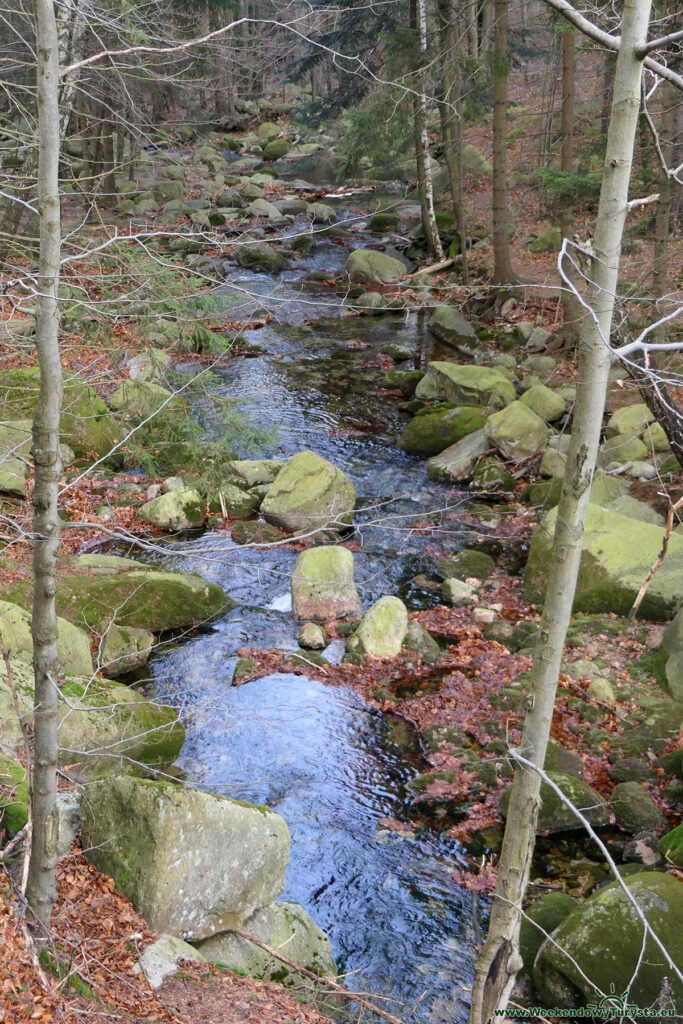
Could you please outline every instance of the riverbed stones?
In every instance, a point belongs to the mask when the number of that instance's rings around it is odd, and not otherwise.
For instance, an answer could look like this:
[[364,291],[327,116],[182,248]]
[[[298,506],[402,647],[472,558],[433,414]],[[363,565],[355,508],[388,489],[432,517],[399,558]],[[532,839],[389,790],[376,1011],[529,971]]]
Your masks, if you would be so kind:
[[316,224],[331,224],[335,222],[337,218],[336,211],[330,205],[320,202],[314,202],[307,205],[306,215]]
[[290,267],[290,262],[284,254],[267,243],[263,242],[250,242],[241,244],[235,247],[234,255],[239,266],[249,270],[275,274]]
[[441,453],[444,449],[449,448],[466,436],[482,429],[486,422],[486,411],[477,406],[441,406],[428,406],[418,412],[403,431],[398,443],[399,447],[412,454],[431,456]]
[[259,460],[236,460],[228,463],[227,467],[230,474],[239,486],[250,488],[256,485],[265,484],[271,484],[286,463],[282,461],[273,459],[261,459]]
[[191,488],[176,491],[171,491],[161,495],[144,504],[136,514],[144,521],[163,530],[170,532],[179,532],[199,527],[203,524],[205,516],[205,503],[198,491]]
[[645,444],[635,435],[617,434],[603,442],[600,447],[598,457],[598,463],[603,467],[608,466],[612,463],[619,463],[632,462],[646,459],[648,453]]
[[547,937],[576,909],[577,903],[571,896],[562,892],[551,892],[546,894],[532,904],[521,921],[519,940],[519,949],[523,962],[523,974],[530,975],[537,953]]
[[406,266],[399,260],[387,254],[370,249],[360,249],[351,252],[346,263],[346,270],[350,280],[355,283],[373,285],[397,283],[406,273]]
[[668,863],[673,864],[679,868],[683,868],[683,823],[672,830],[666,833],[659,839],[658,846],[658,850]]
[[266,143],[262,151],[263,158],[267,161],[275,161],[285,156],[291,148],[291,143],[289,139],[274,139]]
[[426,465],[427,473],[430,479],[447,483],[456,483],[465,482],[471,479],[475,467],[479,459],[489,449],[489,443],[482,428],[473,432],[447,448],[437,455],[427,460]]
[[260,218],[264,218],[274,223],[284,223],[285,217],[275,205],[263,198],[259,198],[250,203],[247,208],[247,212],[251,217]]
[[360,600],[354,581],[354,562],[352,553],[344,547],[331,545],[311,548],[301,553],[296,560],[291,580],[292,606],[293,613],[297,618],[326,620],[340,618],[360,618],[362,611]]
[[356,632],[362,652],[380,658],[395,657],[400,653],[408,627],[408,613],[404,604],[397,596],[384,595],[365,614]]
[[495,562],[493,558],[484,552],[473,549],[462,549],[454,555],[449,555],[439,560],[437,568],[445,578],[454,577],[464,579],[474,577],[482,580],[488,578],[495,569]]
[[494,457],[487,457],[480,460],[477,464],[472,475],[470,489],[484,493],[513,493],[515,486],[515,481],[512,475],[501,462],[500,460]]
[[[329,939],[300,904],[290,901],[274,902],[256,912],[244,923],[243,930],[272,949],[279,951],[289,959],[321,977],[336,977],[336,966],[332,957]],[[205,958],[227,964],[231,967],[259,979],[271,978],[285,985],[300,983],[304,977],[252,943],[231,932],[227,932],[202,942],[200,949]]]
[[[123,558],[107,555],[82,555],[63,560],[60,565],[57,578],[57,613],[75,624],[103,634],[111,621],[126,627],[146,628],[154,633],[197,624],[209,620],[233,607],[235,602],[218,586],[208,582],[197,574],[166,571]],[[29,581],[21,581],[5,588],[3,598],[28,610],[31,606],[31,586]]]
[[26,777],[26,770],[20,762],[0,752],[0,829],[4,828],[12,835],[16,834],[26,825],[28,818],[28,791]]
[[565,415],[566,407],[564,399],[556,392],[542,384],[533,387],[525,392],[519,400],[526,405],[538,416],[547,423],[551,423],[560,419]]
[[[649,938],[643,950],[643,930],[634,908],[618,882],[613,882],[595,893],[573,911],[543,944],[534,965],[534,983],[546,1005],[569,1009],[600,1001],[596,991],[622,993],[628,991],[628,1003],[644,1008],[656,1004],[662,990],[665,977],[669,979],[672,1005],[680,1006],[683,999],[683,984],[675,978],[658,947]],[[683,964],[683,932],[679,926],[683,916],[683,886],[673,875],[659,872],[643,872],[624,880],[626,885],[675,964]]]
[[614,789],[610,798],[610,803],[618,824],[623,828],[632,832],[639,832],[647,830],[658,830],[664,823],[664,817],[658,806],[653,801],[646,788],[636,781],[626,781],[618,784]]
[[476,588],[464,581],[456,578],[448,578],[443,581],[441,594],[443,602],[452,606],[469,605],[476,603],[478,597]]
[[488,419],[484,428],[485,435],[489,441],[501,454],[505,459],[515,462],[531,457],[547,444],[548,428],[544,421],[534,412],[520,401],[514,401],[504,409],[495,413]]
[[457,308],[450,306],[443,305],[436,308],[429,321],[429,331],[445,344],[451,347],[464,347],[472,350],[476,347],[477,339],[476,333],[471,323],[467,321]]
[[297,636],[297,641],[300,647],[306,650],[323,650],[327,645],[327,636],[323,627],[317,623],[309,622],[305,622],[302,626]]
[[414,652],[420,655],[423,663],[427,665],[434,664],[440,660],[442,653],[438,643],[429,633],[425,627],[415,620],[410,620],[403,643],[403,649]]
[[110,397],[110,405],[113,411],[133,419],[141,419],[148,416],[163,407],[169,407],[178,412],[185,406],[182,399],[173,395],[170,390],[150,380],[132,379],[123,383]]
[[170,783],[119,776],[96,782],[87,788],[82,804],[82,836],[87,858],[101,871],[112,876],[119,892],[127,897],[152,928],[194,942],[242,925],[255,911],[270,904],[285,888],[285,871],[289,856],[289,832],[283,819],[267,807],[251,805]]
[[607,438],[612,438],[619,435],[632,436],[641,436],[649,424],[655,422],[655,417],[646,404],[639,403],[620,408],[612,414],[606,426],[605,433]]
[[[659,527],[625,517],[591,502],[587,508],[578,581],[574,601],[574,610],[589,612],[615,612],[621,615],[627,615],[642,584],[661,549],[664,531]],[[680,565],[683,558],[683,537],[673,533],[666,558],[652,579],[639,610],[639,616],[660,621],[671,617],[677,610],[681,602]],[[549,571],[553,561],[552,540],[558,509],[553,509],[545,517],[532,538],[525,574],[525,596],[527,601],[538,604],[542,602]]]
[[442,400],[458,405],[490,406],[494,408],[502,408],[515,400],[515,388],[502,372],[494,368],[469,365],[460,365],[444,361],[435,361],[428,364],[426,374],[417,386],[415,392],[416,397],[431,400]]
[[266,521],[294,534],[308,534],[315,531],[337,533],[346,529],[351,522],[355,503],[355,487],[346,475],[337,467],[312,451],[306,450],[293,456],[280,471],[268,491],[261,505],[261,512]]
[[[572,775],[561,772],[548,772],[548,776],[561,790],[568,799],[593,826],[605,825],[609,819],[608,809],[604,798],[586,782]],[[584,827],[577,817],[546,782],[541,782],[541,805],[536,826],[537,834],[579,830]],[[506,818],[510,797],[509,788],[501,795],[499,806],[502,815]]]

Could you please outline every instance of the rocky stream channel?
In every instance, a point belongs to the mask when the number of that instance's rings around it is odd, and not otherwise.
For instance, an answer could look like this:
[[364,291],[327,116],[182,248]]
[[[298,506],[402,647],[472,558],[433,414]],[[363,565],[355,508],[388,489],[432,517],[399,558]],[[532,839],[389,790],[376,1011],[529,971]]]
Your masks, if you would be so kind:
[[[285,897],[301,903],[330,937],[335,960],[349,988],[395,998],[388,1008],[401,1017],[417,1004],[412,1020],[454,1022],[466,1020],[475,937],[471,895],[450,879],[449,870],[464,864],[457,844],[432,832],[416,836],[379,829],[378,819],[399,814],[407,782],[425,768],[418,739],[403,721],[368,709],[355,693],[300,676],[278,673],[237,688],[230,686],[239,648],[245,645],[295,651],[297,625],[291,614],[290,579],[296,553],[287,549],[256,550],[239,547],[224,533],[205,533],[199,538],[168,542],[167,567],[196,571],[221,586],[239,603],[227,616],[193,638],[161,649],[153,658],[147,694],[180,710],[187,738],[177,763],[191,785],[227,796],[270,805],[284,817],[293,837]],[[280,457],[310,448],[343,470],[357,487],[355,578],[365,607],[386,593],[398,593],[410,609],[433,605],[436,598],[414,582],[423,568],[428,538],[412,532],[410,523],[448,504],[447,489],[428,480],[423,460],[398,450],[397,439],[406,422],[396,399],[379,393],[377,365],[368,367],[387,343],[404,350],[409,370],[435,357],[435,343],[418,313],[341,320],[342,298],[310,280],[342,273],[349,249],[330,238],[277,277],[240,269],[230,274],[224,293],[241,297],[235,316],[264,302],[277,316],[269,326],[246,334],[263,354],[233,361],[219,372],[223,389],[255,426],[275,431],[271,448],[258,454]],[[339,220],[363,215],[363,196],[335,201]],[[466,534],[452,529],[439,542],[457,551]],[[342,657],[339,641],[322,653],[333,663]],[[364,201],[376,208],[379,196],[370,192]],[[355,234],[353,246],[363,245],[363,235]]]

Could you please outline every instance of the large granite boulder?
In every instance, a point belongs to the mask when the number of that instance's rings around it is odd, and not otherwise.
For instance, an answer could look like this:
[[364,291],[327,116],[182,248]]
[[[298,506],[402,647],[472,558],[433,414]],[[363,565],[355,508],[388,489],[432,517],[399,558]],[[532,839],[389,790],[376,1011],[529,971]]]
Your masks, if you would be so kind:
[[486,411],[478,406],[427,406],[416,415],[404,429],[399,440],[399,446],[409,453],[430,456],[437,455],[469,435],[481,431],[486,422]]
[[672,830],[664,834],[659,840],[658,845],[658,849],[662,856],[670,863],[680,868],[683,868],[683,823]]
[[106,631],[100,642],[98,653],[98,660],[101,670],[106,677],[114,679],[143,667],[147,662],[155,644],[155,637],[150,631],[133,627],[123,627],[111,625]]
[[[69,372],[65,377],[62,410],[60,421],[60,437],[80,459],[94,452],[99,456],[106,455],[121,437],[121,429],[103,401],[87,383],[76,374]],[[0,386],[0,404],[4,420],[32,419],[38,401],[39,379],[39,370],[37,366],[25,368],[11,368],[3,370]]]
[[638,403],[617,409],[611,416],[607,424],[605,432],[607,439],[620,435],[631,436],[642,436],[649,424],[655,422],[655,417],[646,404]]
[[289,858],[289,832],[283,819],[267,807],[252,805],[170,783],[119,776],[96,782],[87,788],[82,803],[82,840],[86,857],[101,871],[112,876],[119,892],[126,896],[153,929],[195,942],[241,925],[257,910],[270,904],[285,888],[285,869]]
[[[587,508],[579,573],[573,609],[588,612],[614,612],[621,615],[627,615],[640,588],[661,549],[664,531],[659,527],[625,517],[591,502]],[[674,533],[670,539],[667,555],[652,579],[639,610],[639,616],[662,621],[674,615],[683,600],[680,567],[683,557],[683,537]],[[532,538],[525,574],[525,598],[532,603],[542,603],[549,571],[553,563],[553,537],[558,509],[553,509],[545,517]]]
[[[123,685],[96,677],[69,676],[60,683],[58,713],[59,764],[68,764],[75,777],[89,778],[110,770],[127,771],[131,764],[166,765],[176,759],[184,740],[184,730],[173,710],[156,703]],[[4,662],[0,662],[0,718],[5,749],[20,751],[23,747],[23,737],[15,708]],[[20,658],[12,658],[10,663],[22,721],[30,726],[33,720],[33,668]]]
[[337,533],[343,530],[351,523],[355,500],[355,487],[346,475],[338,468],[314,452],[307,450],[294,455],[280,471],[268,491],[261,505],[261,512],[266,521],[290,533],[305,534],[318,530]]
[[184,400],[165,387],[151,380],[131,379],[123,382],[119,388],[111,395],[109,402],[112,410],[133,420],[138,420],[148,417],[163,407],[178,413],[186,409]]
[[[81,555],[63,560],[59,568],[57,579],[57,612],[64,618],[102,634],[111,622],[157,632],[193,625],[209,620],[234,607],[234,601],[218,586],[193,573],[181,573],[154,568],[129,559],[103,555]],[[4,599],[28,610],[31,606],[32,590],[30,581],[21,581],[5,588]]]
[[[548,772],[548,777],[558,786],[569,801],[577,807],[592,825],[604,825],[610,820],[605,799],[585,781],[564,772]],[[581,830],[583,826],[577,817],[561,799],[554,789],[545,782],[541,782],[541,803],[536,828],[537,834]],[[506,818],[511,790],[507,789],[501,796],[499,806],[502,814]]]
[[206,959],[199,951],[183,940],[168,934],[158,936],[156,941],[146,947],[138,962],[138,971],[142,972],[152,989],[158,989],[166,978],[173,975],[179,970],[181,961],[187,960],[205,963]]
[[286,462],[272,459],[260,459],[258,460],[237,460],[229,462],[227,468],[239,486],[248,489],[255,486],[272,483]]
[[181,490],[173,490],[154,498],[140,507],[137,514],[142,520],[165,531],[174,532],[184,531],[199,527],[203,524],[205,517],[205,502],[197,491],[191,488],[185,488]]
[[389,284],[398,282],[406,272],[406,266],[399,260],[387,254],[370,249],[360,249],[351,252],[346,263],[346,270],[350,280],[355,283],[368,284]]
[[0,830],[5,829],[12,835],[16,834],[28,823],[28,807],[29,801],[25,767],[17,760],[0,753]]
[[[244,924],[242,930],[294,962],[323,977],[336,976],[336,966],[332,957],[329,939],[300,904],[289,901],[273,903],[255,912]],[[202,955],[209,960],[224,963],[253,977],[261,979],[272,978],[282,984],[300,984],[303,976],[274,958],[254,944],[230,931],[208,938],[200,947]]]
[[445,344],[451,347],[464,347],[472,349],[476,346],[477,338],[475,331],[471,323],[465,319],[458,309],[454,307],[444,305],[437,307],[431,317],[429,323],[429,331]]
[[505,408],[489,417],[484,428],[485,435],[492,445],[509,461],[520,461],[532,456],[546,445],[548,437],[548,429],[546,423],[534,412],[520,401],[514,401]]
[[552,423],[563,417],[566,411],[566,404],[561,395],[541,383],[529,389],[521,396],[520,401],[527,406],[543,420],[548,423]]
[[552,933],[576,908],[577,903],[571,896],[562,892],[549,892],[531,905],[521,923],[519,939],[519,948],[523,963],[522,974],[530,975],[537,954],[547,935]]
[[356,631],[362,652],[380,658],[394,657],[400,653],[408,627],[408,612],[403,602],[398,597],[385,595],[376,602],[365,614]]
[[636,833],[651,830],[659,830],[665,822],[662,812],[653,800],[646,788],[637,781],[624,781],[615,786],[610,798],[610,804],[618,825],[624,829]]
[[[0,630],[4,649],[11,659],[17,658],[27,665],[32,665],[33,655],[33,647],[30,612],[16,604],[0,600]],[[88,634],[66,619],[58,616],[58,650],[61,670],[65,675],[90,676],[93,672],[93,665]]]
[[664,663],[663,669],[667,684],[667,689],[676,700],[683,701],[683,607],[676,615],[665,631],[662,641],[661,653],[660,657]]
[[515,400],[515,390],[513,385],[503,373],[494,368],[469,365],[460,365],[444,361],[436,361],[428,364],[425,375],[416,387],[415,393],[416,397],[428,400],[442,400],[458,405],[467,405],[490,406],[494,408],[503,408]]
[[[597,892],[573,911],[543,944],[537,956],[533,973],[535,985],[547,1006],[570,1009],[592,1004],[601,1006],[601,993],[619,996],[628,991],[628,1003],[643,1008],[650,1007],[657,1002],[666,978],[670,987],[671,1005],[680,1007],[683,1003],[683,985],[672,972],[660,950],[650,938],[643,948],[643,929],[635,910],[618,882],[613,882]],[[683,884],[670,873],[644,872],[624,880],[640,909],[676,964],[683,964],[683,931],[680,926],[683,915]]]
[[437,455],[427,460],[426,465],[427,473],[430,479],[446,483],[456,483],[465,482],[471,479],[478,461],[489,448],[489,443],[482,428],[473,432],[447,448]]
[[294,615],[302,619],[317,619],[324,620],[348,617],[359,618],[362,613],[361,603],[354,581],[354,561],[352,553],[346,548],[339,546],[318,546],[302,552],[297,558],[291,578],[292,608]]

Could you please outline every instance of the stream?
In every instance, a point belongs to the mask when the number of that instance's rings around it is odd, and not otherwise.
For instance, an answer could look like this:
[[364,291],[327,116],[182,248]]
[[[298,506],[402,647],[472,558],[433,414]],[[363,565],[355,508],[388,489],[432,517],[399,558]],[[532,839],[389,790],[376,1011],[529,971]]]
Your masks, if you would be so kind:
[[[226,617],[186,640],[162,646],[150,664],[153,677],[145,692],[178,708],[188,733],[178,764],[190,784],[231,797],[270,805],[284,817],[291,831],[292,845],[285,897],[300,902],[329,936],[338,967],[350,989],[394,999],[385,1006],[402,1019],[439,1023],[466,1021],[475,941],[471,895],[452,881],[449,871],[464,864],[458,844],[434,832],[394,833],[378,826],[379,818],[401,816],[407,782],[426,768],[418,739],[401,719],[372,711],[354,692],[292,674],[277,673],[235,689],[231,684],[237,649],[245,645],[295,650],[297,626],[290,613],[289,580],[297,552],[281,549],[254,551],[238,547],[226,533],[208,532],[197,538],[168,542],[168,566],[197,571],[222,586],[239,604]],[[436,538],[414,532],[410,524],[434,510],[454,505],[453,493],[428,480],[422,459],[400,452],[395,443],[407,420],[395,398],[380,393],[381,368],[369,365],[388,342],[406,347],[408,369],[434,358],[434,343],[418,313],[340,319],[340,297],[304,279],[313,272],[341,273],[349,251],[373,239],[356,224],[348,240],[325,239],[277,278],[234,268],[223,292],[237,303],[229,311],[237,319],[266,304],[275,317],[267,326],[246,336],[264,352],[256,357],[234,359],[219,372],[221,391],[235,401],[253,426],[273,431],[272,440],[250,455],[284,457],[309,447],[344,470],[358,488],[356,580],[365,608],[385,593],[398,593],[411,609],[433,605],[437,599],[414,579],[434,565],[426,549]],[[340,223],[378,205],[376,193],[335,202]],[[437,536],[439,547],[456,550],[465,543],[466,529],[450,524]],[[341,658],[338,642],[322,653],[332,662]],[[358,1007],[344,1007],[345,1021],[358,1020]],[[284,233],[295,234],[305,229],[301,218]]]

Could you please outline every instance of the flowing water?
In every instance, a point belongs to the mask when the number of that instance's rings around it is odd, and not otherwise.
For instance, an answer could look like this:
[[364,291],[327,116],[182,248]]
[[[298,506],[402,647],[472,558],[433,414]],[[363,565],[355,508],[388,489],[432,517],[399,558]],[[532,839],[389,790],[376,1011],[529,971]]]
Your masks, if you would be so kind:
[[[236,546],[226,534],[208,532],[198,539],[169,543],[169,564],[195,569],[223,586],[239,604],[229,615],[191,639],[165,647],[153,658],[150,692],[180,709],[188,735],[178,763],[191,784],[228,796],[271,805],[286,819],[293,839],[285,897],[299,901],[329,935],[337,963],[352,989],[395,998],[389,1008],[398,1016],[424,1022],[466,1021],[474,942],[471,898],[448,874],[463,862],[457,845],[436,834],[394,833],[378,827],[378,819],[401,814],[407,781],[426,768],[418,741],[402,721],[370,711],[355,693],[292,674],[275,674],[235,689],[230,685],[238,647],[295,648],[296,625],[289,610],[289,579],[296,554],[287,550],[251,551]],[[365,607],[384,593],[399,593],[411,608],[434,604],[437,599],[414,578],[434,564],[427,551],[429,543],[456,549],[464,543],[465,531],[434,516],[435,531],[427,537],[410,526],[435,510],[458,508],[458,497],[427,480],[423,461],[399,451],[395,441],[407,421],[395,398],[380,394],[381,368],[369,365],[388,341],[408,349],[407,368],[422,365],[431,355],[431,342],[417,313],[343,320],[340,297],[303,281],[312,272],[341,273],[350,245],[326,239],[279,279],[235,269],[224,290],[250,310],[266,303],[277,319],[248,337],[264,351],[256,358],[236,359],[220,373],[222,391],[237,402],[252,425],[276,431],[272,442],[258,454],[285,456],[309,447],[342,468],[354,482],[358,492],[356,578]],[[340,206],[340,220],[363,214],[357,198]],[[366,244],[368,237],[359,229],[350,247]],[[342,654],[334,644],[326,653],[332,661]],[[356,1009],[346,1019],[358,1020]]]

